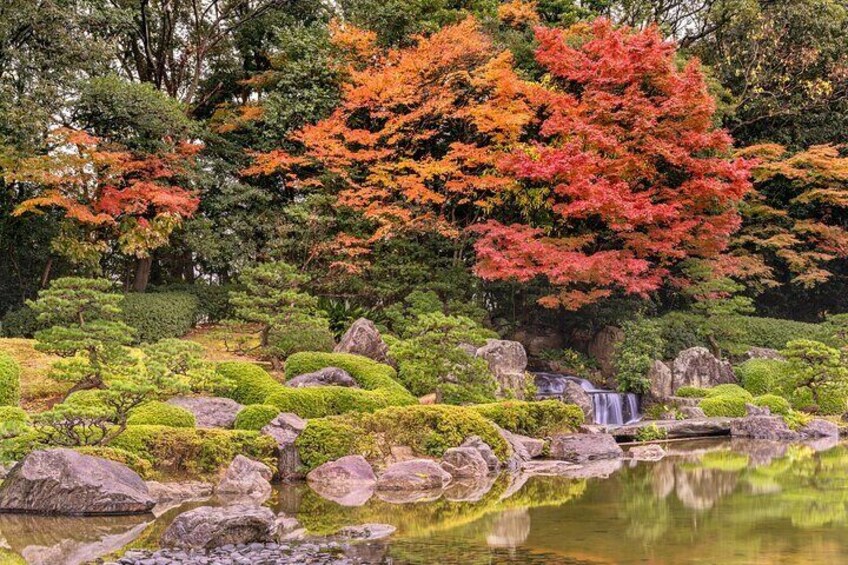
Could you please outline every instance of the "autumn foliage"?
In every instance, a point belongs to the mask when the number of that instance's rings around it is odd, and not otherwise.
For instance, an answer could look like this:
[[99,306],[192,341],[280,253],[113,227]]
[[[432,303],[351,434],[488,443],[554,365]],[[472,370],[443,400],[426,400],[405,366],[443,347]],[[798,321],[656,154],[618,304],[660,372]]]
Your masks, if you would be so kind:
[[686,285],[685,276],[674,267],[687,258],[713,258],[723,252],[739,221],[735,206],[749,188],[747,162],[729,159],[730,137],[713,126],[714,105],[696,61],[678,69],[674,45],[663,40],[656,29],[641,31],[613,27],[606,19],[562,29],[537,28],[537,62],[550,73],[538,84],[518,78],[510,53],[498,51],[472,18],[423,38],[410,48],[388,51],[354,73],[341,105],[330,117],[298,133],[303,153],[274,152],[260,156],[250,173],[283,173],[291,181],[336,192],[338,205],[359,211],[376,226],[370,242],[407,230],[432,231],[454,238],[468,229],[478,234],[476,274],[487,280],[547,280],[555,291],[541,301],[545,306],[576,308],[616,292],[647,294],[667,282]]
[[179,185],[177,179],[192,165],[199,147],[187,143],[175,145],[172,149],[154,154],[137,154],[123,149],[109,146],[85,132],[63,129],[53,133],[52,145],[55,149],[46,155],[28,158],[16,163],[16,167],[7,173],[8,178],[17,182],[36,184],[44,188],[39,196],[26,200],[15,211],[16,215],[54,207],[64,212],[64,219],[76,229],[66,231],[54,244],[57,250],[77,262],[90,260],[105,248],[106,242],[115,235],[122,252],[139,257],[147,257],[150,251],[165,244],[174,228],[197,210],[199,200],[192,191]]

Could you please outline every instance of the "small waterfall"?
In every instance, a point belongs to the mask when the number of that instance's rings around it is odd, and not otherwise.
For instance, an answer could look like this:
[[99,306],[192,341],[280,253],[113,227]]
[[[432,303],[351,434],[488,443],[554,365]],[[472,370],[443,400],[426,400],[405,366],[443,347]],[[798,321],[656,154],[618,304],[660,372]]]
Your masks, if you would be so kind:
[[565,392],[566,382],[571,381],[579,384],[584,391],[588,393],[592,401],[594,413],[594,423],[606,425],[621,425],[636,422],[641,419],[638,395],[631,393],[622,393],[597,388],[588,380],[570,375],[551,373],[535,373],[535,382],[537,389],[537,399],[562,398]]

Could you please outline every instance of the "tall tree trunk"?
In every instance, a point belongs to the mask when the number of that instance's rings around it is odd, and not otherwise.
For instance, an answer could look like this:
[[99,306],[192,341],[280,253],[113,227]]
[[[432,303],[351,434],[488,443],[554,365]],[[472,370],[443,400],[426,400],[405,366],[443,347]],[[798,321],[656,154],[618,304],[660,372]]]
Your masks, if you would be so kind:
[[136,292],[144,292],[147,288],[150,277],[152,266],[152,257],[137,258],[134,280],[133,281],[132,290]]

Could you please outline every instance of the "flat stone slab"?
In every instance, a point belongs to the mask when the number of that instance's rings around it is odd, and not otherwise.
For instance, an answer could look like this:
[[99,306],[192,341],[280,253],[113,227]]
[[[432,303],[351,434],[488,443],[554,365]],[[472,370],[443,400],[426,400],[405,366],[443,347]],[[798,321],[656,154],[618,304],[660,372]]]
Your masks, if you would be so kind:
[[618,441],[627,441],[635,439],[640,429],[652,426],[666,430],[668,439],[692,438],[730,435],[732,423],[736,418],[722,417],[679,420],[651,420],[615,427],[607,427],[606,432],[612,435]]

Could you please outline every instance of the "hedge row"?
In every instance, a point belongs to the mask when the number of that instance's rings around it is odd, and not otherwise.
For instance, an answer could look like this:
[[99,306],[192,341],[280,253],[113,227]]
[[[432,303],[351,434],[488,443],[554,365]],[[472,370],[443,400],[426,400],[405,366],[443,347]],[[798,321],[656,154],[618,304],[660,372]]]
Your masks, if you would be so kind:
[[183,292],[161,292],[159,293],[132,293],[125,295],[121,305],[123,321],[138,331],[137,338],[140,343],[152,343],[161,339],[181,337],[188,333],[195,325],[199,317],[199,300],[195,295]]

